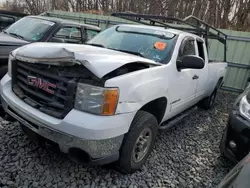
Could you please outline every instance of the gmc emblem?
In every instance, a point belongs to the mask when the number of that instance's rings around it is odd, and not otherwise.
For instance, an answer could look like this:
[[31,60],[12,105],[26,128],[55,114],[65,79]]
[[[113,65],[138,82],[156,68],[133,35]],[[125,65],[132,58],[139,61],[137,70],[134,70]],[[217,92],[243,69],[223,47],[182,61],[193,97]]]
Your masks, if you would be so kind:
[[42,78],[38,78],[33,76],[27,76],[28,84],[32,86],[34,86],[47,92],[51,94],[54,94],[54,90],[51,89],[56,89],[56,85],[41,79]]

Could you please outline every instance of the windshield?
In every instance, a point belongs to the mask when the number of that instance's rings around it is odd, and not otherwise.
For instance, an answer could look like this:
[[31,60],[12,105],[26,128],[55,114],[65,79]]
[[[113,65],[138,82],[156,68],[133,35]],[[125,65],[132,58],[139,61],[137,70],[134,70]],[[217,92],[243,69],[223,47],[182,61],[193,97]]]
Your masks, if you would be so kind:
[[29,41],[39,41],[46,33],[55,23],[50,21],[45,20],[31,17],[26,17],[19,20],[13,24],[8,28],[4,31],[4,32],[17,38],[20,38]]
[[171,55],[172,50],[175,43],[175,35],[171,33],[164,31],[158,31],[152,28],[148,29],[130,26],[115,26],[105,30],[86,43],[88,44],[106,48],[124,52],[134,54],[140,56],[162,63],[167,62],[166,59],[172,56]]

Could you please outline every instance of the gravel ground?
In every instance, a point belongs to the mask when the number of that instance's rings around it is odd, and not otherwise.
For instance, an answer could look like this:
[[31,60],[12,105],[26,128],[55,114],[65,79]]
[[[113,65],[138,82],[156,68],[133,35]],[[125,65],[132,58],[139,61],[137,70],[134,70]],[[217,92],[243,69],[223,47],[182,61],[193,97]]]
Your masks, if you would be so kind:
[[77,165],[61,154],[44,148],[39,148],[28,140],[19,127],[17,122],[10,123],[1,119],[0,130],[0,187],[58,187],[60,188],[67,187],[164,187],[212,188],[217,185],[233,166],[230,162],[220,157],[218,146],[222,133],[227,121],[228,115],[228,111],[237,96],[226,92],[219,92],[215,108],[209,111],[199,110],[192,115],[183,120],[183,122],[164,133],[159,134],[155,148],[152,154],[142,170],[130,175],[124,175],[109,167],[85,167],[81,165]]

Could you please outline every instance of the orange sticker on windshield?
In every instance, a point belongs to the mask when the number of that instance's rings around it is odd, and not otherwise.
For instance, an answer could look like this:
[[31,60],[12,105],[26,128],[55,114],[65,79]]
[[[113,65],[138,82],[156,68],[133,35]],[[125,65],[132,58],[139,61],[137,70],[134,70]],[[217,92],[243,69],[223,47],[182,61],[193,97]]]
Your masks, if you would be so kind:
[[159,50],[161,51],[165,50],[165,49],[167,45],[166,43],[162,42],[155,42],[154,47]]

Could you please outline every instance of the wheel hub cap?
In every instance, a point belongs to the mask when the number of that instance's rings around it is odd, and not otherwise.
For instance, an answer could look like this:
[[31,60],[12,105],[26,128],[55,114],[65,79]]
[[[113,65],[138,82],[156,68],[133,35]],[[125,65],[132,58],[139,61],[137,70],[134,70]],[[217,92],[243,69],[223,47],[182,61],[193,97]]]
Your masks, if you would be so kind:
[[132,159],[135,163],[138,162],[139,162],[144,158],[148,151],[152,141],[152,133],[151,129],[147,128],[148,129],[144,129],[140,134],[140,135],[137,140],[134,146],[133,150]]

